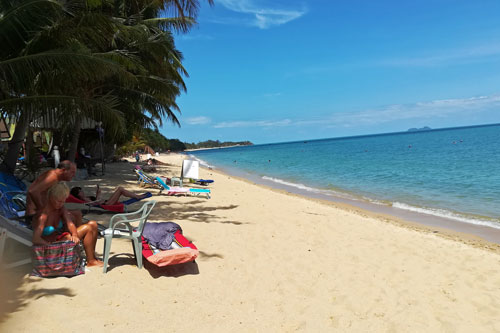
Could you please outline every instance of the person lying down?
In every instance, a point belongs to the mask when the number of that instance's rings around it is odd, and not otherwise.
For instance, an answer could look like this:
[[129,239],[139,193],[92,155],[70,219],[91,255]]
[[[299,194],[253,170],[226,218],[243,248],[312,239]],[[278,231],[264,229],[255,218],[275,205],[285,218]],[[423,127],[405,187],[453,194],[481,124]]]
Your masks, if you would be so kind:
[[121,186],[118,186],[110,197],[106,200],[101,199],[101,190],[98,184],[96,190],[96,195],[87,197],[84,191],[81,187],[73,187],[70,192],[70,194],[79,199],[85,202],[92,202],[96,204],[114,205],[118,203],[121,196],[124,196],[129,198],[133,198],[139,200],[146,198],[148,196],[148,192],[140,195],[125,189]]

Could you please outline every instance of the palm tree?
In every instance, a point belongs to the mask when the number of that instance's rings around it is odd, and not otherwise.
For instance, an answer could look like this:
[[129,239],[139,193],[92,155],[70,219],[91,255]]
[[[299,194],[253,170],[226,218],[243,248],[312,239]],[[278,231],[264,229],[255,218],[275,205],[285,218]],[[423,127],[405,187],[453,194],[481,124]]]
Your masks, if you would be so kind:
[[[7,49],[0,52],[0,112],[16,117],[18,125],[3,163],[4,170],[12,171],[28,125],[34,117],[49,117],[61,124],[71,123],[73,136],[69,156],[75,156],[82,118],[86,117],[104,122],[109,131],[116,134],[125,130],[124,119],[135,121],[141,126],[155,127],[157,122],[161,124],[163,117],[179,125],[175,112],[180,110],[174,100],[186,88],[182,78],[188,75],[181,63],[182,55],[175,47],[171,30],[186,31],[194,24],[194,19],[187,15],[196,15],[200,2],[191,0],[109,1],[10,0],[0,0],[0,45],[9,45]],[[159,18],[159,13],[173,13],[180,16],[173,18]]]
[[[17,126],[2,165],[4,171],[13,172],[19,151],[29,124],[35,117],[57,113],[61,115],[70,116],[75,109],[88,109],[90,104],[95,112],[118,116],[116,97],[105,95],[90,99],[69,87],[75,88],[75,82],[90,82],[112,76],[119,76],[125,80],[128,72],[111,60],[94,56],[82,46],[61,47],[53,38],[41,49],[41,36],[52,26],[56,25],[66,17],[73,16],[73,10],[78,10],[77,1],[69,2],[50,0],[40,0],[14,1],[2,0],[0,4],[0,44],[7,46],[0,49],[0,112],[17,120]],[[72,73],[72,77],[68,78],[66,73]]]
[[[125,64],[136,80],[134,86],[125,86],[116,84],[116,80],[110,80],[98,88],[102,92],[107,92],[117,96],[120,103],[119,109],[126,114],[126,119],[133,122],[137,128],[156,127],[162,124],[162,119],[166,119],[180,126],[175,113],[180,111],[175,101],[181,92],[187,90],[182,77],[188,74],[181,64],[182,55],[175,47],[174,39],[171,30],[186,31],[194,24],[195,20],[187,15],[197,15],[199,1],[184,1],[141,1],[136,1],[116,1],[111,5],[105,2],[94,8],[105,15],[110,16],[116,31],[111,40],[110,46],[102,48],[98,43],[91,42],[96,51],[105,51],[100,56],[106,56]],[[78,137],[74,135],[70,152],[70,156],[74,156],[77,148]],[[177,17],[157,17],[162,13],[173,13]],[[72,133],[78,133],[79,129],[77,124]],[[207,1],[213,5],[212,0]]]

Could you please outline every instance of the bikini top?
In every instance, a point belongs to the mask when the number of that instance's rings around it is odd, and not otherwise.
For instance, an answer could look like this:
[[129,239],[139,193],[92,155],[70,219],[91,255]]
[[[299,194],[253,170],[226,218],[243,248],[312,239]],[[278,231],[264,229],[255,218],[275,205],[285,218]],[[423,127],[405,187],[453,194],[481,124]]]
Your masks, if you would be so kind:
[[42,234],[44,236],[48,236],[55,232],[56,231],[59,233],[61,233],[63,229],[63,222],[64,221],[60,220],[58,225],[57,228],[55,228],[52,226],[50,226],[44,227]]

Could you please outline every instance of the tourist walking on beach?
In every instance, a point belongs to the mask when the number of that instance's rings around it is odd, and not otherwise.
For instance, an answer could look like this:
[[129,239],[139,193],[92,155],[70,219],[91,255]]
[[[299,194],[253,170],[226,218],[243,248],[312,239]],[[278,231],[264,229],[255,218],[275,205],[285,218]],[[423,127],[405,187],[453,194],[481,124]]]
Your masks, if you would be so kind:
[[[68,160],[66,160],[59,163],[58,167],[55,169],[49,170],[41,174],[29,187],[27,193],[27,203],[25,219],[27,225],[31,227],[33,216],[40,211],[47,205],[47,192],[51,187],[59,182],[72,180],[76,172],[76,165]],[[72,215],[71,220],[75,223],[78,228],[82,223],[82,215],[80,211],[75,210],[67,212]]]
[[65,183],[58,182],[47,190],[47,197],[46,204],[33,218],[33,244],[40,245],[47,245],[53,242],[62,241],[71,241],[78,244],[82,240],[87,259],[87,266],[103,266],[103,262],[97,259],[95,255],[95,249],[98,233],[97,222],[91,221],[77,228],[72,219],[73,215],[68,212],[64,206],[65,201],[69,194],[69,189]]

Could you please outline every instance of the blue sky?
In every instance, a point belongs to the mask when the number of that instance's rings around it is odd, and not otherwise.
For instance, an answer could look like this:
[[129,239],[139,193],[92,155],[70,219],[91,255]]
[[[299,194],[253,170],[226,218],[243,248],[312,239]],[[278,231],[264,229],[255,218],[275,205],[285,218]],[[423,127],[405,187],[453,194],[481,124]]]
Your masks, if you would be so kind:
[[176,36],[176,46],[184,55],[184,65],[191,77],[185,79],[188,91],[179,98],[181,129],[166,122],[160,130],[166,137],[188,142],[197,142],[206,140],[237,141],[249,140],[256,144],[402,131],[412,127],[428,126],[434,128],[495,123],[500,122],[500,1],[440,0],[427,1],[349,0],[272,1],[264,0],[215,0],[215,6],[202,5],[198,19],[199,24],[187,34]]

